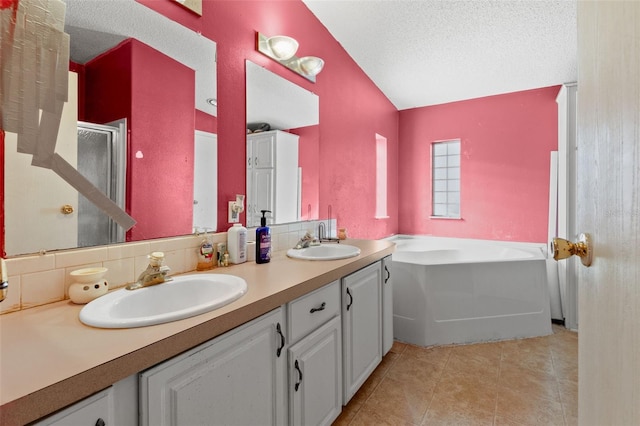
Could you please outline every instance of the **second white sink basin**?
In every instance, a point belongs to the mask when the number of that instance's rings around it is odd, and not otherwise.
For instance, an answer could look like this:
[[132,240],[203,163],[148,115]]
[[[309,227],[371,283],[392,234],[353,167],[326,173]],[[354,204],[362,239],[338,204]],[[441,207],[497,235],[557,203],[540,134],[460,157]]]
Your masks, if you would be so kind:
[[101,328],[129,328],[160,324],[190,317],[214,310],[237,300],[247,292],[247,284],[245,280],[236,276],[221,274],[194,274],[175,277],[169,282],[134,290],[121,289],[107,294],[92,301],[83,308],[80,313],[80,319],[84,324]]
[[315,246],[311,246],[307,248],[299,249],[289,249],[287,252],[287,256],[292,258],[308,260],[335,260],[348,258],[358,256],[361,252],[359,248],[357,247],[345,244],[323,244]]

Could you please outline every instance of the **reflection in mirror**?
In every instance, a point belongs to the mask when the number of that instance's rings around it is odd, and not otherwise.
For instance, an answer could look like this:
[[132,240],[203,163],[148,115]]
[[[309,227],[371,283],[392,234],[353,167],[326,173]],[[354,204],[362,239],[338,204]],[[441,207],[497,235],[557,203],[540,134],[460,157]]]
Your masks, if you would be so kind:
[[[246,209],[247,226],[259,226],[260,210],[270,210],[274,211],[273,220],[267,222],[273,224],[317,218],[318,201],[319,139],[319,96],[250,61],[246,61],[246,106],[247,129],[258,129],[257,133],[247,134],[247,180]],[[290,175],[290,168],[293,161],[298,171],[291,179],[293,184],[283,188],[282,182],[283,178],[277,179],[278,174]],[[297,151],[296,158],[285,158],[283,151],[293,152],[293,146]],[[278,150],[277,144],[285,144],[287,148]],[[275,164],[260,159],[276,160]],[[261,136],[264,130],[271,130]],[[284,166],[285,172],[278,166]]]
[[[82,121],[93,127],[125,119],[127,128],[123,130],[128,151],[122,164],[126,163],[126,190],[110,198],[121,203],[137,223],[126,235],[127,241],[191,234],[194,223],[194,144],[196,108],[200,110],[197,121],[207,129],[215,128],[216,108],[206,100],[216,98],[215,43],[132,0],[117,0],[94,2],[79,0],[64,0],[67,6],[65,31],[71,35],[71,60],[69,77],[70,101],[65,104],[55,151],[80,171],[94,168],[92,163],[83,159],[86,146],[80,145],[79,136],[83,131],[77,122]],[[13,135],[7,131],[5,145],[5,248],[8,255],[13,255],[99,244],[123,240],[122,228],[104,224],[106,215],[95,221],[83,219],[83,196],[49,170],[31,166],[27,155],[17,153]],[[117,175],[123,181],[124,171],[113,172],[114,178],[101,177],[105,187],[118,186]],[[108,238],[85,235],[83,229],[108,229]],[[99,153],[97,157],[107,169],[118,162],[105,159]],[[217,208],[208,201],[214,224]],[[103,153],[115,160],[120,155]],[[209,184],[215,190],[216,183],[213,179]],[[215,159],[208,164],[218,165]]]

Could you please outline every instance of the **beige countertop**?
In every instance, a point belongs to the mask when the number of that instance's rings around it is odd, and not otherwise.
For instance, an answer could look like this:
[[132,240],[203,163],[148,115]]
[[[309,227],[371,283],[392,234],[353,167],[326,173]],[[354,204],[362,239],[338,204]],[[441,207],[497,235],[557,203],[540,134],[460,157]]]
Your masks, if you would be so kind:
[[78,318],[82,306],[65,301],[0,316],[0,425],[25,424],[49,414],[105,388],[118,381],[148,368],[202,343],[322,286],[362,268],[392,253],[395,244],[382,240],[349,240],[345,242],[360,247],[361,255],[348,259],[329,261],[307,261],[287,258],[284,251],[274,253],[270,263],[260,265],[252,262],[206,272],[231,274],[244,278],[248,284],[247,294],[225,307],[194,317],[165,324],[131,329],[99,329],[83,325]]

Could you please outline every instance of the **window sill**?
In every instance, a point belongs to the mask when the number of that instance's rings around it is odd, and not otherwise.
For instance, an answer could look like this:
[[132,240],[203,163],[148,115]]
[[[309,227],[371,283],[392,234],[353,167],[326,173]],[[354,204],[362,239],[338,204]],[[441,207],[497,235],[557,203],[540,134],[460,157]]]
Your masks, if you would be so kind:
[[463,220],[463,218],[461,217],[453,217],[435,216],[429,216],[429,219],[435,219],[452,220]]

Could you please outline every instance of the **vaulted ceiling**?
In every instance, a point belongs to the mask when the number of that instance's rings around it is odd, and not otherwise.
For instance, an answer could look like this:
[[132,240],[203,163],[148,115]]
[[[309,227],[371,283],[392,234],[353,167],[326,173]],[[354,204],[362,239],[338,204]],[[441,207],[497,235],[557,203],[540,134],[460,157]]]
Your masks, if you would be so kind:
[[302,0],[371,79],[399,110],[561,84],[577,80],[576,53],[577,49],[576,0]]

